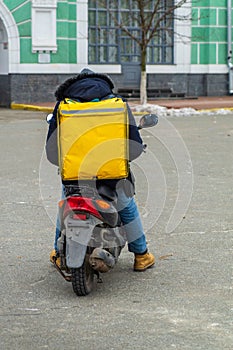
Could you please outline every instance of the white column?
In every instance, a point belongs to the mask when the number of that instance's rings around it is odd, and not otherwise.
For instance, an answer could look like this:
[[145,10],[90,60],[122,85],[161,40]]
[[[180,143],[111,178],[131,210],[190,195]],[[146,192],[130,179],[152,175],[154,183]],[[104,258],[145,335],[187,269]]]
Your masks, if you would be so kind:
[[88,1],[86,0],[80,0],[82,1],[77,1],[77,32],[77,62],[78,66],[82,66],[84,67],[88,65]]

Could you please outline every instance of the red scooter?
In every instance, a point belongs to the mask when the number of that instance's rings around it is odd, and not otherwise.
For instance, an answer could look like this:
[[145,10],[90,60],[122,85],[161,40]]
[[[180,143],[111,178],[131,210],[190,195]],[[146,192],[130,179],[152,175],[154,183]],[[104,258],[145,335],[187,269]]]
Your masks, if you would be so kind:
[[[101,282],[100,273],[105,273],[114,267],[126,242],[126,237],[123,225],[122,225],[116,208],[117,194],[107,186],[102,186],[97,189],[90,184],[85,183],[81,185],[65,185],[65,198],[59,202],[59,212],[61,227],[60,236],[57,243],[59,256],[54,258],[54,265],[62,276],[68,281],[72,282],[74,292],[79,296],[84,296],[90,293],[93,288],[94,276],[97,275],[97,282]],[[158,122],[158,117],[153,114],[148,114],[141,117],[138,129],[142,129],[156,125]]]

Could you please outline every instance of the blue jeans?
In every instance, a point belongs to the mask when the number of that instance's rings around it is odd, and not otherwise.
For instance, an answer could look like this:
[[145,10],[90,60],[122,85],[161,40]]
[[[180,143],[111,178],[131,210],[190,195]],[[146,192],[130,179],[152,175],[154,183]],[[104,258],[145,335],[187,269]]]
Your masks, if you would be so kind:
[[128,243],[128,251],[135,253],[144,253],[147,249],[146,238],[143,229],[142,224],[136,203],[133,197],[127,197],[123,189],[118,187],[117,192],[118,197],[117,204],[117,209],[125,229]]
[[[147,248],[146,239],[143,229],[140,217],[136,203],[133,197],[127,197],[123,189],[118,187],[117,192],[118,197],[117,204],[117,209],[119,213],[121,220],[124,225],[125,230],[128,243],[128,250],[131,252],[140,254],[146,252]],[[57,241],[60,235],[60,221],[58,216],[57,218],[56,229],[54,247],[57,251]],[[62,185],[62,199],[65,197],[64,192],[64,188]]]

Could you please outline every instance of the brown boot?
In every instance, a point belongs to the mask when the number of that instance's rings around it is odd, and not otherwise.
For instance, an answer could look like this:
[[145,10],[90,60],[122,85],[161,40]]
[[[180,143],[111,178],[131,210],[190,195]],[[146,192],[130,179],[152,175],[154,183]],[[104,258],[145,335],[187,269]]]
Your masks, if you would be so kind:
[[50,262],[57,265],[59,268],[61,265],[61,261],[60,257],[57,257],[57,253],[55,249],[53,249],[50,254]]
[[139,254],[135,254],[134,266],[134,270],[137,271],[144,271],[148,268],[154,265],[155,261],[155,257],[151,253],[147,252],[147,253],[141,255]]

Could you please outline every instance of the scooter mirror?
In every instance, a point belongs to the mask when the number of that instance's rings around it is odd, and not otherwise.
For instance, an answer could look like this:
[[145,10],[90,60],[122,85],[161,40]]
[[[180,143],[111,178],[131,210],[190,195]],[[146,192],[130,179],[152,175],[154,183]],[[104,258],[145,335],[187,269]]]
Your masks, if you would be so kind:
[[142,116],[139,122],[139,123],[138,129],[141,129],[150,127],[155,126],[158,122],[158,116],[154,114],[147,114],[143,116]]
[[46,120],[48,124],[50,123],[53,116],[53,114],[51,113],[46,116]]

